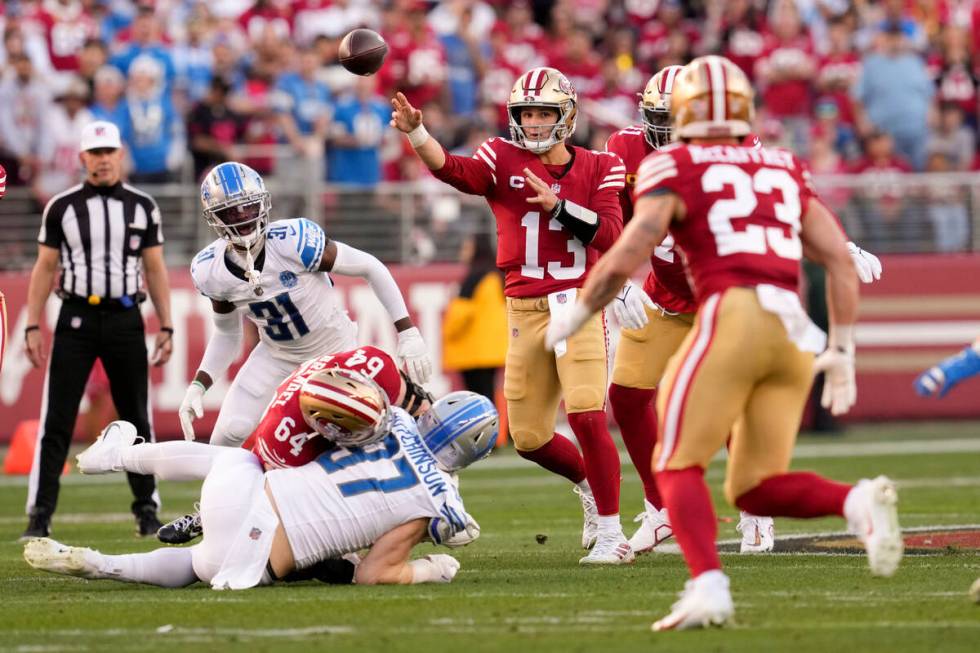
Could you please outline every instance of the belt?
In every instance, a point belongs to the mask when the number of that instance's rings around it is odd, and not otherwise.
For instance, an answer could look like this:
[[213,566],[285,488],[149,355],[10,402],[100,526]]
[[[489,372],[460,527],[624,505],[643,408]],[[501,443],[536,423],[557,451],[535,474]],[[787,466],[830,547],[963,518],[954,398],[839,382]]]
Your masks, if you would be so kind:
[[62,300],[64,304],[82,306],[87,306],[97,310],[112,311],[121,311],[130,309],[136,307],[146,299],[146,294],[143,292],[139,292],[133,295],[124,296],[117,298],[108,298],[92,295],[85,297],[71,294],[59,289],[56,293]]

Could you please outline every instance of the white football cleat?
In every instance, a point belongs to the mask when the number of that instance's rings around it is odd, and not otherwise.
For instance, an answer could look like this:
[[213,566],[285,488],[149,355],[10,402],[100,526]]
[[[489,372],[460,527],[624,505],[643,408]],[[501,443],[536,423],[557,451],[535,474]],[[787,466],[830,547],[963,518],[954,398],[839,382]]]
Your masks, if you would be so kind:
[[28,564],[33,568],[54,573],[90,579],[100,578],[98,566],[88,556],[94,556],[95,552],[88,548],[67,546],[49,538],[35,538],[28,541],[25,546],[23,555]]
[[623,533],[620,531],[608,533],[602,532],[598,534],[595,544],[590,553],[579,560],[580,565],[614,565],[629,564],[635,562],[635,555]]
[[590,549],[595,545],[598,533],[598,513],[594,497],[590,491],[585,491],[578,486],[574,486],[574,491],[579,497],[581,501],[584,515],[582,538],[582,549]]
[[107,425],[92,445],[76,456],[77,467],[82,474],[104,474],[122,470],[120,458],[122,449],[133,445],[138,438],[136,428],[132,423],[122,420],[116,420]]
[[687,581],[678,601],[674,603],[669,614],[656,622],[651,627],[652,631],[681,630],[726,625],[734,615],[734,607],[729,588],[729,579],[720,569],[701,573],[697,578]]
[[672,530],[666,508],[658,510],[651,504],[645,500],[646,510],[635,517],[634,522],[641,522],[640,527],[630,539],[629,543],[635,554],[639,555],[652,551],[660,544],[673,536]]
[[742,536],[740,548],[740,553],[760,553],[771,552],[774,547],[774,526],[772,517],[761,517],[752,515],[743,511],[736,529]]
[[880,476],[872,480],[862,479],[852,489],[847,496],[844,506],[844,512],[848,522],[849,529],[865,545],[872,574],[879,576],[891,576],[895,573],[903,555],[904,547],[897,515],[897,493],[893,482],[884,476]]

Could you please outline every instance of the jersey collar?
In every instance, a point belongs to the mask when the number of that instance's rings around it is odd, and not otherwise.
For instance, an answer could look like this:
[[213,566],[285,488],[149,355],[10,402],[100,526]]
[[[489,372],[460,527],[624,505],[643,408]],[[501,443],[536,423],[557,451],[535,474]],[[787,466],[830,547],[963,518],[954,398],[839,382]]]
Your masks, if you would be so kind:
[[[229,250],[226,248],[223,259],[226,267],[231,274],[242,281],[248,281],[243,268],[231,259]],[[260,253],[255,257],[254,264],[257,271],[261,272],[263,268],[265,259],[266,249],[264,246]]]

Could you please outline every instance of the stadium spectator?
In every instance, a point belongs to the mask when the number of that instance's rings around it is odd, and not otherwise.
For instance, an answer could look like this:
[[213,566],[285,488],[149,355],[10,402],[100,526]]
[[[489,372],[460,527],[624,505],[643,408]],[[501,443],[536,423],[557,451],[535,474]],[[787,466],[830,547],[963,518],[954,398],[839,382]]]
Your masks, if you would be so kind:
[[751,0],[731,0],[723,3],[723,13],[720,19],[718,42],[718,48],[724,56],[736,63],[742,71],[746,73],[751,80],[755,70],[755,62],[764,54],[765,40],[763,35],[765,28],[765,19],[763,14]]
[[79,57],[87,41],[98,34],[98,24],[80,0],[44,0],[35,18],[43,32],[47,46],[51,64],[56,71],[76,72],[79,68]]
[[569,80],[581,98],[598,99],[602,83],[601,74],[601,60],[593,47],[591,33],[585,29],[575,28],[564,42],[564,47],[553,51],[548,60],[548,65],[561,71]]
[[951,170],[960,171],[970,170],[976,153],[976,136],[974,131],[964,125],[963,111],[960,104],[953,102],[946,102],[940,106],[937,124],[930,136],[926,146],[930,156],[938,153],[943,155],[946,160],[944,165],[948,165]]
[[481,31],[474,18],[474,6],[459,1],[442,5],[453,9],[443,9],[449,18],[454,19],[453,30],[439,34],[439,38],[445,50],[448,68],[448,85],[451,112],[455,115],[460,116],[472,114],[477,107],[479,82],[486,69],[486,62],[491,52],[489,43],[485,37],[481,35]]
[[862,243],[866,243],[869,249],[885,251],[903,251],[903,245],[912,245],[915,240],[916,231],[906,207],[905,192],[901,176],[912,171],[908,163],[895,153],[894,141],[888,132],[877,130],[868,135],[865,140],[865,157],[853,167],[852,172],[863,176],[855,196],[864,232]]
[[444,47],[426,22],[427,4],[421,0],[410,0],[404,14],[404,21],[400,28],[385,36],[390,49],[385,65],[379,73],[382,88],[402,91],[414,105],[423,106],[434,100],[441,101],[446,88],[448,72]]
[[330,91],[326,85],[317,78],[318,60],[312,46],[301,50],[298,57],[298,70],[283,73],[277,81],[273,101],[279,116],[279,124],[285,139],[300,157],[309,158],[321,154],[333,111],[333,104]]
[[111,57],[110,62],[128,76],[130,67],[136,59],[142,55],[146,55],[158,61],[163,68],[163,78],[165,87],[169,89],[175,78],[175,69],[170,48],[161,41],[160,33],[161,27],[152,7],[141,5],[138,9],[135,17],[125,37],[125,43],[119,51]]
[[861,58],[854,48],[853,31],[847,18],[839,16],[829,22],[827,33],[827,50],[818,61],[815,82],[816,90],[819,94],[817,103],[830,102],[836,104],[838,128],[844,138],[850,141],[856,137],[855,115],[852,99],[852,89],[860,76],[861,66]]
[[96,74],[102,67],[106,65],[108,58],[108,51],[105,43],[97,38],[92,38],[87,40],[78,55],[78,66],[77,73],[80,78],[83,79],[87,86],[89,97],[92,97],[94,93],[95,79]]
[[656,18],[642,25],[637,47],[637,55],[638,59],[648,72],[654,72],[663,68],[656,66],[653,62],[659,61],[670,54],[670,42],[672,34],[679,33],[684,36],[691,49],[696,48],[701,38],[703,30],[696,23],[685,18],[683,4],[678,0],[663,0],[657,8]]
[[31,60],[25,52],[18,52],[7,57],[13,72],[0,82],[0,164],[7,170],[7,184],[13,186],[30,183],[37,171],[39,149],[43,128],[42,117],[48,114],[52,102],[51,91],[46,83],[36,75]]
[[337,103],[330,132],[327,169],[328,180],[339,183],[372,186],[381,181],[381,144],[387,132],[386,126],[392,109],[383,96],[378,95],[376,77],[362,77],[357,80],[354,91],[351,95],[341,98]]
[[146,55],[142,55],[134,60],[129,67],[129,77],[126,94],[127,122],[127,143],[133,166],[130,177],[134,183],[164,183],[174,179],[174,174],[182,164],[185,148],[183,124],[173,106],[164,84],[164,69],[157,59]]
[[242,139],[245,129],[245,120],[230,108],[228,101],[229,85],[221,76],[215,76],[210,82],[208,95],[193,107],[188,117],[189,146],[193,159],[195,179],[200,180],[209,169],[222,162],[237,159],[235,146]]
[[[55,197],[44,209],[38,241],[38,253],[28,290],[27,323],[24,332],[26,353],[33,367],[41,367],[48,356],[38,448],[31,471],[27,502],[29,521],[24,538],[49,536],[51,519],[57,504],[62,472],[85,383],[97,357],[105,366],[117,410],[122,418],[132,420],[145,441],[155,440],[149,421],[148,360],[155,366],[166,364],[172,351],[169,282],[163,256],[160,212],[153,198],[121,182],[123,153],[119,130],[107,122],[92,122],[84,128],[79,145],[80,159],[86,169],[86,181]],[[140,536],[153,535],[161,525],[155,513],[159,506],[153,477],[133,474],[128,477],[135,498],[131,506]],[[52,345],[48,354],[39,326],[43,308],[58,275],[57,290],[62,302]],[[144,272],[148,291],[161,324],[152,356],[148,355],[139,304],[147,297],[141,285]],[[83,237],[97,225],[105,239]],[[62,252],[71,264],[58,273]],[[76,212],[74,206],[86,206],[88,210]]]
[[98,70],[95,76],[95,82],[93,100],[90,109],[95,119],[109,121],[116,125],[123,134],[125,141],[128,137],[129,112],[123,97],[126,86],[126,81],[119,69],[107,64]]
[[888,132],[894,140],[896,150],[917,170],[922,170],[925,160],[925,144],[928,138],[927,116],[934,91],[934,87],[921,57],[908,49],[900,22],[890,22],[879,37],[877,47],[863,58],[861,74],[853,92],[864,117],[858,117],[859,127],[865,134],[876,128]]
[[[186,100],[188,107],[204,98],[208,91],[214,65],[212,24],[209,15],[197,15],[188,22],[186,40],[175,45],[172,51],[175,68],[176,86]],[[199,7],[205,7],[202,3]]]
[[[940,252],[953,252],[964,251],[968,248],[970,235],[970,218],[967,207],[968,198],[963,186],[958,183],[952,183],[938,180],[929,185],[927,213],[932,227],[935,249]],[[944,173],[955,169],[955,162],[949,154],[941,150],[931,150],[929,156],[926,171],[936,173]]]
[[78,159],[78,144],[81,138],[83,128],[94,120],[92,113],[86,107],[88,96],[88,87],[82,79],[76,76],[64,91],[60,93],[51,109],[42,118],[43,127],[38,150],[38,169],[33,188],[35,196],[41,203],[46,204],[51,197],[78,182],[80,177],[80,167]]
[[980,83],[972,63],[968,46],[968,35],[964,29],[952,25],[946,27],[942,34],[941,52],[930,61],[930,71],[936,85],[936,98],[938,102],[954,102],[960,105],[967,124],[976,129],[977,124],[978,87]]
[[275,34],[278,39],[286,39],[290,37],[292,29],[291,23],[292,13],[290,3],[279,0],[255,0],[253,4],[238,17],[238,24],[245,33],[249,40],[256,41],[266,32],[270,30]]

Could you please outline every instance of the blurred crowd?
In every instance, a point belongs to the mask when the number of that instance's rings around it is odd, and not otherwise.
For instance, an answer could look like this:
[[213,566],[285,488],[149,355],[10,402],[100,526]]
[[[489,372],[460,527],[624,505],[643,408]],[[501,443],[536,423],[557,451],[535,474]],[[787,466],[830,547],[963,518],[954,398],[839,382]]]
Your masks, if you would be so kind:
[[[130,178],[137,183],[172,182],[183,171],[198,177],[215,162],[240,157],[264,174],[290,174],[304,161],[322,162],[326,181],[371,186],[381,181],[423,177],[415,157],[400,156],[406,144],[387,128],[390,93],[399,88],[423,111],[430,132],[449,148],[470,152],[487,136],[507,133],[505,102],[516,76],[532,66],[549,65],[563,70],[578,90],[581,110],[575,141],[601,150],[610,132],[637,121],[637,93],[656,70],[707,53],[723,53],[743,68],[759,90],[759,131],[764,141],[788,146],[810,160],[816,173],[863,173],[874,179],[876,210],[889,211],[888,188],[908,171],[965,171],[977,169],[977,64],[980,53],[980,1],[963,0],[442,0],[8,0],[0,5],[0,162],[9,170],[8,183],[28,185],[42,202],[76,179],[78,130],[88,121],[103,117],[120,125],[129,154]],[[362,79],[344,71],[336,60],[342,35],[360,25],[379,30],[391,48],[381,73]],[[966,215],[939,209],[940,248],[959,249],[967,239]],[[894,225],[903,218],[885,215],[879,223]],[[957,204],[947,193],[938,204]]]

